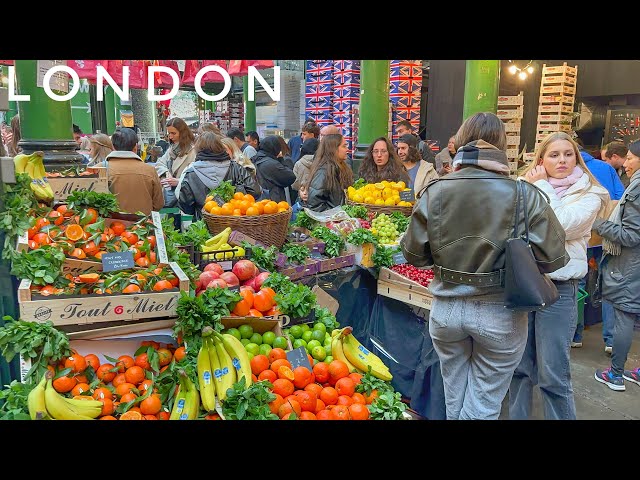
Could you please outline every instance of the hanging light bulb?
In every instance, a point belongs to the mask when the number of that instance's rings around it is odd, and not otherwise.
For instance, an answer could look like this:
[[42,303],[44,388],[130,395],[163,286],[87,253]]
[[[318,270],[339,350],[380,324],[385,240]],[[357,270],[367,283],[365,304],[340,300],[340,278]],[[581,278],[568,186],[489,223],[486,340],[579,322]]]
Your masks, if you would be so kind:
[[509,73],[514,74],[517,72],[517,67],[515,65],[511,65],[508,69]]
[[529,74],[533,74],[534,70],[533,66],[530,66],[526,69]]
[[523,71],[521,71],[518,75],[519,79],[521,80],[525,80],[527,77],[527,73]]

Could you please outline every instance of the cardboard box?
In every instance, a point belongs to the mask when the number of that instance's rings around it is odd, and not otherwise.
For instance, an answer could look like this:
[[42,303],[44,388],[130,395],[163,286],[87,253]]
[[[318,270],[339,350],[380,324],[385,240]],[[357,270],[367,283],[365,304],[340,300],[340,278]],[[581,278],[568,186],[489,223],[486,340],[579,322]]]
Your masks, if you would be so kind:
[[521,124],[519,120],[516,122],[511,121],[505,122],[504,121],[505,127],[505,132],[517,132],[519,133],[521,129]]
[[348,254],[341,256],[319,260],[319,273],[346,267],[351,266],[355,264],[355,254]]
[[577,68],[566,65],[561,66],[549,66],[543,67],[543,75],[556,74],[562,74],[577,75]]

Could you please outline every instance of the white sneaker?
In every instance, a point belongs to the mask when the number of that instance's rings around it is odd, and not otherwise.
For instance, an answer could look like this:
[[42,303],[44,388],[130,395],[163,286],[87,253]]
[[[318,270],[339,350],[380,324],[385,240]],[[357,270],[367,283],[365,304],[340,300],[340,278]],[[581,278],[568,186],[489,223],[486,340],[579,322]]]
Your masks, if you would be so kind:
[[582,342],[574,342],[572,341],[570,346],[572,347],[570,348],[582,348],[583,344]]
[[605,346],[604,351],[606,354],[611,355],[612,353],[612,346]]

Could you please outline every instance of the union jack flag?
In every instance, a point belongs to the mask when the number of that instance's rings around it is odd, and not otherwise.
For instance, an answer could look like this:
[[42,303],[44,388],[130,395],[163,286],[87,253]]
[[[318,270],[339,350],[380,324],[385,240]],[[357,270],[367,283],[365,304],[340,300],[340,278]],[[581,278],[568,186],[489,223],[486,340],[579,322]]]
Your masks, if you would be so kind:
[[330,77],[329,79],[321,80],[314,79],[312,80],[307,79],[305,90],[305,92],[309,93],[316,92],[323,92],[331,95],[333,88],[333,81]]
[[330,60],[308,60],[306,70],[307,74],[322,75],[331,75],[333,68],[333,62]]
[[395,104],[399,106],[409,107],[417,105],[419,106],[421,97],[420,89],[416,91],[403,93],[394,93],[389,95],[391,101]]
[[333,94],[336,97],[351,97],[356,98],[356,101],[358,101],[360,94],[360,85],[355,86],[352,84],[344,84],[334,83]]
[[332,97],[332,104],[335,110],[348,110],[350,111],[354,104],[358,104],[358,99],[351,97],[344,97],[340,98]]
[[314,91],[315,92],[309,92],[305,93],[305,100],[307,104],[311,104],[324,103],[330,104],[332,100],[332,96],[331,93]]
[[335,82],[346,85],[351,85],[360,86],[360,72],[351,70],[334,70],[333,77]]
[[360,60],[333,60],[333,68],[339,70],[353,70],[360,71]]
[[390,77],[417,77],[422,78],[422,64],[420,60],[391,60],[390,65]]

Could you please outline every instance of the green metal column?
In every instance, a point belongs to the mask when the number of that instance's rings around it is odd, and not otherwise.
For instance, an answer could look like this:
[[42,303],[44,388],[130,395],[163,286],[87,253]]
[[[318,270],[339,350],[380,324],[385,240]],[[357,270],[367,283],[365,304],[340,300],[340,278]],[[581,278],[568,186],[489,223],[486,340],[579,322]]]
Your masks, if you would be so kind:
[[105,132],[107,135],[111,135],[115,132],[116,124],[116,110],[115,93],[113,89],[109,86],[105,87],[104,102],[106,114],[106,119],[107,127]]
[[388,132],[389,98],[389,86],[390,64],[390,60],[363,60],[361,63],[361,91],[359,113],[359,120],[358,143],[364,144],[368,144],[378,137],[383,136],[387,136]]
[[256,120],[256,108],[255,101],[248,101],[248,75],[243,78],[243,95],[245,107],[244,120],[244,132],[253,131],[257,131]]
[[73,139],[71,101],[55,101],[47,96],[43,88],[37,86],[37,60],[15,60],[17,95],[30,95],[30,100],[18,102],[22,138],[18,145],[28,154],[37,151],[45,152],[44,163],[46,168],[59,167],[68,167],[81,164],[84,157],[74,151],[79,147]]
[[[8,109],[5,114],[5,120],[7,124],[10,124],[11,120],[14,116],[18,114],[18,107],[17,102],[13,101],[8,101]],[[8,77],[8,66],[4,66],[0,66],[0,71],[4,77]],[[7,85],[2,85],[5,86]]]
[[[92,121],[92,116],[90,99],[89,82],[85,79],[80,79],[80,90],[71,100],[71,105],[72,119],[73,123],[79,126],[79,127],[85,135],[93,133],[94,129]],[[70,89],[73,82],[70,80]]]
[[489,112],[496,113],[497,109],[497,100],[499,88],[500,60],[466,60],[465,85],[463,115],[463,121],[474,114],[480,112]]

